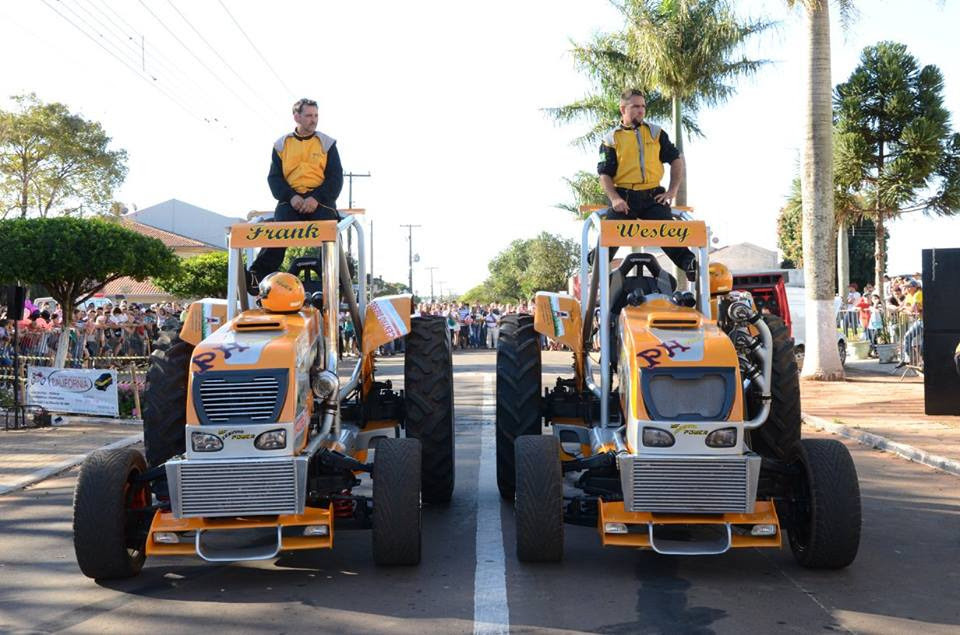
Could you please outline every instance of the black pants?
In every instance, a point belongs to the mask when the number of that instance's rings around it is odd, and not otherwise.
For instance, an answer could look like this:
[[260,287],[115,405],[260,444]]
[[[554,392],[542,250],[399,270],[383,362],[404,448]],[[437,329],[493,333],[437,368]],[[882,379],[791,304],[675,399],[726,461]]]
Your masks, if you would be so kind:
[[[301,214],[292,208],[289,203],[282,202],[277,205],[274,217],[274,221],[283,222],[318,220],[340,220],[338,213],[320,205],[312,214]],[[262,280],[265,276],[278,270],[282,265],[286,250],[285,246],[275,248],[263,248],[249,268],[251,272],[255,274],[258,280]]]
[[[627,203],[629,210],[627,214],[618,213],[611,210],[605,217],[606,220],[674,220],[669,206],[657,202],[653,197],[665,192],[665,188],[659,187],[649,190],[639,191],[617,188],[617,192],[622,196]],[[694,255],[689,249],[682,247],[661,247],[663,251],[677,267],[685,271],[690,263],[695,259]],[[610,258],[612,259],[616,249],[611,249]]]

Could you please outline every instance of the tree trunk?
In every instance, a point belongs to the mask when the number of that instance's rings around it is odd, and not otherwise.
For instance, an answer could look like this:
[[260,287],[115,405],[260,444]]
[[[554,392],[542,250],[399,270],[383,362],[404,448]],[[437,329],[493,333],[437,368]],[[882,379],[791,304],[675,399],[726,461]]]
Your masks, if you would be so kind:
[[832,89],[830,69],[830,33],[828,1],[807,4],[808,30],[808,87],[805,122],[805,141],[801,176],[802,196],[802,226],[804,270],[806,293],[806,348],[801,377],[827,381],[842,381],[844,375],[838,351],[833,286],[835,255],[834,231],[832,141]]
[[838,222],[837,239],[837,288],[839,296],[844,297],[850,283],[850,273],[849,242],[846,224],[842,222]]
[[[681,156],[683,155],[682,118],[681,107],[681,101],[679,96],[672,97],[672,103],[674,127],[674,143]],[[687,160],[684,155],[684,168],[678,193],[675,201],[675,205],[686,206],[687,202],[686,164]]]
[[67,356],[69,352],[69,344],[70,340],[69,335],[74,306],[72,302],[61,302],[60,306],[62,314],[61,329],[54,364],[54,368],[64,368]]
[[[883,277],[886,272],[886,268],[884,232],[884,220],[885,216],[883,210],[878,209],[875,221],[875,284],[876,292],[881,295],[883,294]],[[887,298],[882,298],[885,306]]]

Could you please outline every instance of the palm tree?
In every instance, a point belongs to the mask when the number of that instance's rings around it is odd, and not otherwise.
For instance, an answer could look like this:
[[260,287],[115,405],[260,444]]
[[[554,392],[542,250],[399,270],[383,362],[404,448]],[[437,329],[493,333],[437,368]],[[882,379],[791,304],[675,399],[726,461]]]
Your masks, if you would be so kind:
[[[761,20],[739,21],[730,4],[723,0],[626,0],[619,7],[627,21],[625,36],[629,56],[645,86],[657,90],[670,104],[674,124],[673,139],[679,151],[683,151],[682,121],[684,112],[688,109],[693,113],[701,106],[711,107],[723,103],[736,92],[735,80],[755,74],[768,60],[749,60],[741,51],[744,42],[750,37],[761,33],[772,26],[772,22]],[[681,183],[676,203],[686,205],[686,176]]]
[[[802,235],[806,294],[806,348],[801,376],[811,379],[829,381],[843,381],[844,372],[836,345],[833,273],[836,264],[832,133],[832,87],[830,71],[830,32],[828,0],[785,0],[790,8],[800,4],[805,10],[807,17],[808,86],[805,119],[805,138],[801,174],[803,221]],[[845,20],[852,11],[852,0],[836,0]]]

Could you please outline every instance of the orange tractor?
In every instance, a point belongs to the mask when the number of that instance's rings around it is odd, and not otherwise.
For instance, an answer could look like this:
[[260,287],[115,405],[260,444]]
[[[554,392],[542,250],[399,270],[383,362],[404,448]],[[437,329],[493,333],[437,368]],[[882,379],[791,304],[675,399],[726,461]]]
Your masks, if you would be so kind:
[[[454,483],[452,358],[449,334],[443,318],[413,317],[410,294],[366,300],[363,232],[355,216],[339,221],[249,223],[232,226],[229,236],[229,278],[227,299],[193,302],[180,333],[164,350],[155,351],[147,378],[144,415],[145,455],[133,448],[92,453],[81,467],[74,498],[74,543],[81,571],[91,578],[119,578],[138,574],[146,556],[196,556],[209,561],[267,560],[285,551],[332,548],[335,529],[371,528],[374,560],[379,564],[410,565],[420,561],[422,501],[441,505],[451,499]],[[263,281],[257,309],[243,287],[243,250],[280,246],[319,247],[323,256],[296,259],[289,272],[273,274]],[[375,353],[381,345],[406,336],[403,391],[375,378]],[[338,373],[340,304],[346,303],[362,353],[347,378]],[[340,244],[349,230],[357,232],[360,262],[357,294]],[[365,477],[372,479],[372,493],[366,493]]]
[[[856,470],[847,448],[836,440],[802,439],[799,382],[792,341],[782,319],[761,313],[749,293],[734,291],[729,270],[708,266],[709,231],[703,222],[691,220],[655,221],[605,220],[596,212],[585,221],[582,242],[581,296],[538,292],[533,315],[508,315],[502,321],[497,354],[497,480],[503,498],[514,500],[518,557],[524,561],[555,561],[562,558],[564,523],[596,527],[603,545],[651,549],[664,554],[720,554],[732,548],[781,546],[785,531],[797,562],[810,568],[839,568],[852,563],[859,548],[860,500]],[[629,253],[611,269],[612,254],[620,247],[645,248],[658,246],[695,248],[700,269],[692,289],[681,288],[651,253]],[[573,374],[542,390],[540,335],[564,344],[573,355]],[[591,269],[588,256],[592,231],[599,233]],[[599,360],[591,359],[591,345],[599,335]]]

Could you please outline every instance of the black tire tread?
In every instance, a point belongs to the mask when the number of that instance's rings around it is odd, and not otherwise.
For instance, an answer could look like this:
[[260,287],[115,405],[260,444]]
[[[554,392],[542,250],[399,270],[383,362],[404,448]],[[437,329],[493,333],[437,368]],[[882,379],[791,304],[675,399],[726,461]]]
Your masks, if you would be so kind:
[[417,565],[421,558],[421,516],[420,503],[421,443],[416,439],[405,438],[401,439],[390,438],[381,440],[377,445],[374,456],[372,537],[374,562],[379,565]]
[[541,404],[541,355],[538,336],[535,330],[533,317],[528,315],[508,314],[501,319],[496,361],[496,447],[498,488],[503,498],[509,500],[514,499],[516,471],[514,446],[519,436],[540,435],[542,431]]
[[855,465],[847,447],[836,439],[805,439],[800,442],[800,460],[805,470],[810,498],[810,513],[806,545],[798,532],[789,534],[791,548],[798,563],[807,568],[816,569],[839,569],[850,565],[857,556],[860,541],[862,516],[859,483]]
[[773,344],[771,387],[772,402],[769,416],[766,422],[758,429],[750,432],[751,449],[763,456],[784,460],[792,458],[797,453],[797,444],[800,440],[802,421],[799,376],[793,344],[786,326],[782,319],[776,316],[765,315],[763,318],[771,333]]
[[440,316],[420,316],[411,319],[411,332],[407,335],[404,365],[405,425],[408,437],[418,439],[422,447],[422,494],[424,502],[432,504],[446,504],[451,500],[454,488],[455,471],[454,424],[454,397],[452,347],[446,319]]
[[554,436],[524,436],[516,440],[516,466],[515,516],[518,559],[523,562],[558,562],[562,559],[564,542],[562,473],[559,452],[559,441]]
[[85,576],[96,579],[112,579],[127,578],[137,575],[142,568],[145,557],[143,544],[133,556],[127,549],[126,526],[127,518],[124,488],[132,471],[143,472],[147,467],[141,452],[131,448],[99,450],[89,455],[82,463],[75,488],[73,502],[73,533],[75,552],[79,567]]
[[153,351],[146,378],[147,386],[143,396],[143,428],[146,459],[149,466],[157,466],[185,451],[185,434],[187,387],[189,366],[194,346],[176,337],[167,348]]

